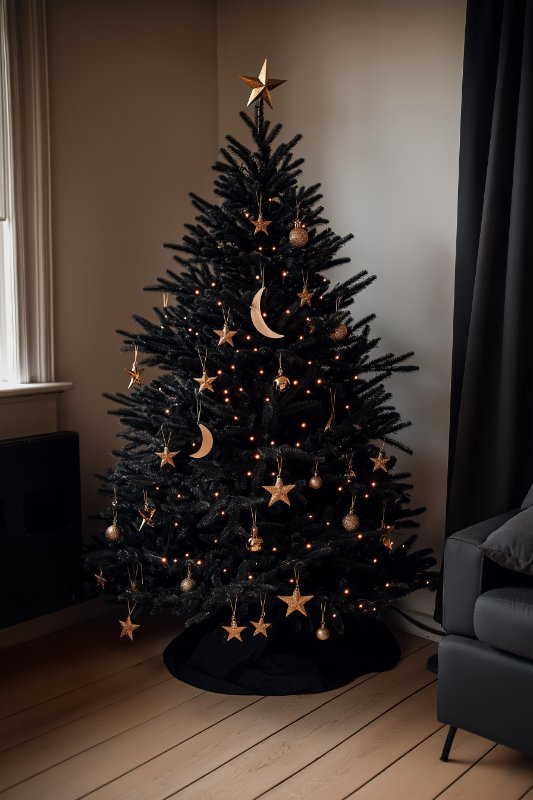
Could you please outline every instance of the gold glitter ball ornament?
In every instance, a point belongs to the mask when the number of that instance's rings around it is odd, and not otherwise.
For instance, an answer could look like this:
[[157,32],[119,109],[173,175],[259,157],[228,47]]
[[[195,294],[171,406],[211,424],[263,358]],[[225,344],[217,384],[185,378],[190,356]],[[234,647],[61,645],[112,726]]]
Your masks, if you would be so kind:
[[295,220],[293,229],[289,232],[289,241],[293,247],[302,247],[306,245],[308,241],[309,236],[307,231],[299,220]]
[[342,522],[342,526],[346,531],[351,532],[355,531],[359,526],[359,517],[353,513],[349,512],[343,517]]
[[316,630],[315,634],[317,638],[318,639],[324,641],[328,639],[330,635],[330,632],[328,628],[323,624],[321,624],[319,628]]
[[181,581],[180,586],[181,590],[186,593],[191,591],[196,587],[196,582],[192,577],[187,577]]
[[348,333],[348,328],[344,323],[340,323],[330,334],[330,339],[335,342],[344,340]]
[[310,488],[315,489],[320,489],[322,486],[323,481],[322,480],[321,476],[316,473],[315,474],[311,476],[309,480],[309,484]]
[[290,380],[283,374],[283,370],[280,368],[276,377],[273,382],[275,389],[281,392],[285,392],[289,388],[290,384]]
[[122,533],[115,521],[106,529],[105,533],[106,539],[111,542],[119,541],[122,535]]

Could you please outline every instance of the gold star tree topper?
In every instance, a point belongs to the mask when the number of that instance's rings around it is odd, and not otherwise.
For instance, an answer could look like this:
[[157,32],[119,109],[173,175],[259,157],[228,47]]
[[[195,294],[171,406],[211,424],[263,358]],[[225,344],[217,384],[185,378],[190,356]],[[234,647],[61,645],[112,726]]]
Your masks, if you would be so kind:
[[268,60],[266,57],[257,78],[249,76],[240,76],[240,79],[244,81],[252,90],[248,101],[247,106],[251,105],[255,101],[262,96],[271,109],[272,105],[271,90],[286,82],[284,79],[276,79],[268,78],[267,72],[268,70]]

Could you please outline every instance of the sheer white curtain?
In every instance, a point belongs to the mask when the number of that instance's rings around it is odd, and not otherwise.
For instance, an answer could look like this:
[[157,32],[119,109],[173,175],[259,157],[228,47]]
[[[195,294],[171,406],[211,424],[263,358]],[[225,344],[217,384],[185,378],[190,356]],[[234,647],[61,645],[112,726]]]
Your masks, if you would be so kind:
[[49,155],[48,99],[45,9],[44,0],[0,0],[0,87],[1,103],[0,126],[0,185],[0,328],[0,390],[3,383],[42,383],[53,381],[53,341]]

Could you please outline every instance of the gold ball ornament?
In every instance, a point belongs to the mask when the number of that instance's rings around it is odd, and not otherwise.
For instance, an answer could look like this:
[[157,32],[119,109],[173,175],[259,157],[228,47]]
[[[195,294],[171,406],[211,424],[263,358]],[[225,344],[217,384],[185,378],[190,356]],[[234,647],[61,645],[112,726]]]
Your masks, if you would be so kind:
[[323,624],[321,624],[319,628],[316,630],[315,634],[317,638],[318,639],[324,641],[328,639],[330,635],[330,632],[328,628]]
[[330,334],[330,339],[335,342],[344,340],[348,333],[348,328],[344,323],[340,323]]
[[111,542],[119,541],[122,535],[122,533],[116,522],[114,522],[106,529],[105,534],[106,539]]
[[321,476],[316,473],[311,476],[309,480],[309,484],[310,488],[317,490],[321,488],[323,483]]
[[180,586],[181,591],[185,593],[192,591],[196,585],[196,581],[191,577],[187,577],[181,581]]
[[285,392],[289,388],[290,384],[290,380],[283,373],[282,369],[279,369],[276,377],[273,382],[275,389],[280,392]]
[[346,531],[351,532],[355,531],[359,526],[359,517],[351,512],[349,512],[343,517],[342,522],[342,526]]
[[299,220],[295,220],[293,229],[289,232],[289,241],[293,247],[302,247],[306,245],[308,241],[309,236],[307,231]]

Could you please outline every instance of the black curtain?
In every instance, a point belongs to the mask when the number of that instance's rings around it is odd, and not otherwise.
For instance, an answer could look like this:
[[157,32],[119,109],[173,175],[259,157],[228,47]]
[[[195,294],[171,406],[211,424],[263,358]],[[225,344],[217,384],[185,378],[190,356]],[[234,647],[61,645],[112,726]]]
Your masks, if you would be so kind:
[[[446,535],[519,506],[533,479],[533,0],[467,0],[461,115],[450,425]],[[439,591],[434,618],[441,621],[441,598]]]
[[533,64],[533,0],[468,0],[465,39],[460,151],[452,373],[447,534],[518,506],[533,481]]

